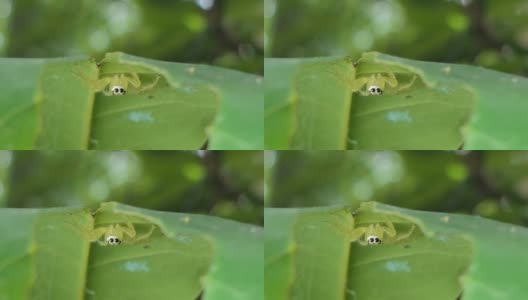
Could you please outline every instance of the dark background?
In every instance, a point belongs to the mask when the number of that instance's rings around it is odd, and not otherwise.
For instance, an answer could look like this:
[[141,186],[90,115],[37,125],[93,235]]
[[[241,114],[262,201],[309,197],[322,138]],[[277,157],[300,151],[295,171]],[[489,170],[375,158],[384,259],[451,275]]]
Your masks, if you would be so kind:
[[507,72],[528,75],[528,0],[518,0],[495,1],[489,0],[355,0],[337,1],[319,0],[265,0],[266,55],[270,57],[304,57],[346,55],[358,56],[365,51],[376,51],[397,56],[420,60],[473,64]]
[[255,224],[263,225],[263,151],[0,151],[0,207],[26,207],[35,208],[80,205],[91,205],[106,201],[114,201],[144,208],[168,211],[209,214]]
[[120,51],[139,56],[168,61],[212,64],[263,75],[263,0],[110,0],[106,1],[90,0],[0,0],[0,56],[13,57],[53,57],[85,55],[101,57],[104,52]]
[[357,204],[363,201],[376,201],[407,208],[430,211],[472,214],[516,224],[528,225],[528,151],[361,151],[267,151],[265,157],[266,194],[265,205],[272,207],[297,207],[324,206],[340,204]]

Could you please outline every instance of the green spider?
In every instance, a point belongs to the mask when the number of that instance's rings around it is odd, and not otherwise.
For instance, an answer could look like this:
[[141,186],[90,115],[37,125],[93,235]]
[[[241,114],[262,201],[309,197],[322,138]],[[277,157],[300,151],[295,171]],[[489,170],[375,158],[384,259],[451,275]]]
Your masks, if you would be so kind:
[[381,244],[385,240],[392,242],[397,242],[403,240],[407,238],[413,233],[414,229],[414,224],[408,232],[398,235],[398,234],[392,222],[386,220],[385,225],[379,223],[371,224],[366,227],[357,227],[353,229],[349,232],[347,236],[351,242],[357,241],[360,245],[377,245]]
[[110,77],[104,77],[96,81],[93,85],[93,87],[97,93],[99,91],[108,96],[114,95],[118,96],[122,95],[126,95],[129,85],[139,92],[142,92],[154,88],[158,82],[160,77],[156,75],[156,79],[151,83],[147,85],[143,85],[137,73],[127,73],[125,74],[117,74]]
[[103,246],[114,246],[119,245],[123,242],[128,243],[134,243],[141,240],[147,239],[151,235],[155,228],[153,224],[149,231],[141,235],[137,235],[134,225],[130,222],[125,223],[124,225],[117,224],[113,224],[106,226],[96,228],[91,231],[88,235],[88,239],[92,242],[96,242]]
[[[396,229],[395,230],[394,224],[385,217],[385,221],[382,223],[374,223],[366,225],[357,226],[353,225],[351,227],[347,227],[344,231],[345,236],[351,243],[357,241],[359,244],[364,246],[369,245],[378,245],[383,242],[394,243],[408,238],[414,231],[415,227],[414,223],[408,232],[399,235]],[[352,220],[354,224],[354,214]],[[342,228],[342,224],[337,228]]]
[[[356,79],[355,85],[359,88],[358,90],[360,94],[365,96],[372,95],[382,95],[386,88],[386,86],[390,86],[394,92],[399,92],[403,90],[407,89],[413,85],[415,80],[416,80],[416,76],[413,76],[411,80],[407,84],[401,85],[400,84],[397,79],[393,72],[387,72],[385,76],[381,73],[374,74],[368,77],[363,77]],[[365,90],[360,89],[365,85]]]
[[126,95],[129,90],[129,86],[135,92],[139,93],[154,88],[157,84],[161,76],[157,75],[151,83],[145,85],[141,80],[137,72],[131,72],[117,73],[104,75],[100,78],[96,80],[89,78],[83,73],[83,69],[79,67],[75,67],[73,73],[88,83],[95,92],[101,92],[107,96],[119,96]]
[[[406,83],[399,82],[394,72],[386,71],[384,72],[364,74],[357,77],[355,71],[343,67],[342,62],[337,62],[328,64],[326,71],[334,76],[338,80],[342,82],[353,92],[359,92],[362,96],[378,95],[382,95],[385,90],[390,90],[393,94],[409,88],[413,85],[416,79],[416,75],[412,75],[412,78]],[[352,63],[356,69],[359,63]],[[347,63],[351,63],[348,60]]]

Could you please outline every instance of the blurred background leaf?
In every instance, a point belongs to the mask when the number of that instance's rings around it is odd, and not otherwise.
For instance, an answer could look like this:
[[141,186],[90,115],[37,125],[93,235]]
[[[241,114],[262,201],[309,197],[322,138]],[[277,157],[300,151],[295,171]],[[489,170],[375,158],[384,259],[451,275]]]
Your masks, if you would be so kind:
[[473,214],[506,222],[523,225],[528,225],[528,152],[518,151],[390,151],[377,152],[357,151],[266,151],[265,159],[266,195],[265,204],[269,207],[304,207],[343,204],[356,205],[361,202],[373,200],[412,209],[442,212],[451,212]]
[[420,60],[473,64],[511,73],[528,75],[528,3],[523,0],[500,1],[480,0],[460,0],[426,1],[421,0],[335,1],[331,2],[320,0],[307,1],[299,0],[265,0],[265,41],[266,57],[304,57],[346,55],[356,56],[365,51],[377,51],[397,56]]
[[209,214],[253,224],[263,225],[263,151],[119,151],[113,152],[95,151],[0,151],[0,207],[48,207],[97,204],[102,202],[115,201],[149,209],[168,211]]
[[163,0],[130,0],[92,1],[88,0],[70,1],[0,0],[0,56],[17,57],[52,57],[82,55],[101,56],[104,52],[119,51],[160,60],[194,63],[206,63],[263,75],[263,29],[262,22],[263,8],[261,0],[177,0],[173,1]]

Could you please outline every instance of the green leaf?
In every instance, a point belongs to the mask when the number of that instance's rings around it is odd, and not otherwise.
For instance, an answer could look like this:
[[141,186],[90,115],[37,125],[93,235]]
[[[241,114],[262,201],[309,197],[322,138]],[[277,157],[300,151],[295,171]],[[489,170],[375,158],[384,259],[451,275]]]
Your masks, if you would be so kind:
[[463,236],[471,242],[472,248],[471,266],[462,278],[464,300],[497,299],[522,299],[528,292],[528,286],[524,285],[525,279],[525,271],[528,267],[528,257],[525,252],[528,247],[528,229],[515,225],[497,222],[479,217],[451,214],[417,211],[393,207],[388,205],[376,204],[375,209],[380,212],[389,213],[394,213],[411,218],[422,224],[426,236],[449,244],[453,235]]
[[[525,149],[528,143],[519,129],[527,125],[522,114],[528,107],[523,97],[528,91],[528,79],[476,67],[468,66],[414,61],[371,52],[355,60],[348,57],[336,57],[301,59],[266,59],[266,73],[274,74],[266,84],[266,149],[322,149],[326,150],[349,149],[457,149],[463,147],[467,149]],[[360,89],[366,94],[366,88],[379,76],[388,80],[393,74],[397,81],[396,86],[390,81],[382,82],[384,95],[361,95]]]
[[[44,59],[0,59],[0,67],[0,147],[7,149],[201,149],[207,140],[208,149],[262,149],[263,137],[261,79],[256,76],[215,67],[156,61],[119,53],[109,53],[100,63],[84,58]],[[124,75],[129,77],[136,73],[142,82],[138,88],[129,83],[126,96],[107,96],[100,92],[99,79]],[[140,90],[152,84],[153,88]]]
[[[258,268],[262,269],[262,246],[260,242],[260,228],[206,216],[151,211],[112,203],[102,205],[93,218],[90,210],[66,208],[62,209],[4,209],[0,211],[0,232],[9,242],[0,246],[0,299],[125,299],[138,298],[174,299],[174,295],[178,295],[178,299],[196,299],[201,292],[204,299],[262,299],[262,272],[255,272]],[[146,239],[114,246],[102,246],[95,242],[90,243],[88,239],[92,229],[127,222],[133,223],[139,237],[154,226],[154,232]]]
[[330,224],[324,222],[332,210],[323,208],[317,209],[281,209],[265,208],[265,273],[266,289],[265,293],[266,299],[272,300],[291,299],[342,299],[344,294],[346,279],[346,264],[348,257],[348,243]]
[[[39,127],[40,121],[36,103],[35,89],[39,82],[39,75],[46,60],[38,59],[12,59],[0,58],[0,89],[2,92],[0,94],[0,144],[3,149],[32,149],[36,140],[36,134]],[[14,76],[15,72],[19,72],[20,76]]]
[[[209,138],[208,148],[213,150],[222,149],[229,150],[242,149],[246,150],[251,149],[259,150],[263,148],[263,98],[262,77],[211,66],[164,62],[127,55],[122,55],[122,62],[134,64],[143,64],[147,66],[163,70],[165,75],[175,84],[179,84],[182,91],[193,95],[189,105],[199,106],[202,99],[197,88],[199,86],[209,89],[216,94],[221,103],[218,113],[212,125],[206,128]],[[181,121],[184,130],[191,124]]]
[[[415,211],[374,203],[365,203],[357,210],[339,207],[300,209],[266,209],[265,257],[266,279],[266,299],[362,299],[456,299],[462,292],[465,299],[519,299],[528,292],[528,288],[522,285],[524,278],[523,272],[528,266],[525,250],[528,245],[528,229],[470,216]],[[347,234],[351,229],[376,224],[384,224],[389,220],[393,223],[399,235],[406,232],[414,224],[415,228],[411,236],[400,241],[391,242],[389,238],[377,246],[364,246],[350,242]]]
[[440,87],[445,82],[463,84],[469,88],[476,98],[475,107],[469,123],[463,128],[464,138],[464,149],[484,150],[501,149],[528,149],[528,142],[522,129],[527,125],[525,112],[528,108],[526,97],[528,93],[528,79],[522,77],[473,66],[416,61],[380,54],[378,61],[383,62],[398,63],[423,72],[425,79]]
[[42,119],[42,126],[38,140],[37,147],[43,149],[52,149],[56,148],[73,149],[84,149],[89,143],[90,130],[93,106],[93,91],[86,88],[86,84],[72,71],[72,65],[85,71],[84,76],[97,80],[98,71],[95,64],[87,60],[80,60],[64,59],[60,60],[49,61],[43,66],[38,89],[36,90],[38,102],[40,103],[40,116]]

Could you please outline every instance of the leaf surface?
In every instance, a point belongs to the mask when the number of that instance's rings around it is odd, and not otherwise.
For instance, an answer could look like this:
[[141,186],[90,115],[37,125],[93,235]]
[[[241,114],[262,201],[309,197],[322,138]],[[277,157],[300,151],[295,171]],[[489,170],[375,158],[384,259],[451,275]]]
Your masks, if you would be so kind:
[[[152,297],[159,299],[174,299],[174,295],[178,295],[178,299],[196,299],[202,292],[204,299],[262,299],[263,282],[261,272],[255,272],[259,267],[262,271],[262,251],[259,228],[212,217],[151,211],[113,203],[102,204],[93,219],[91,210],[70,208],[29,210],[25,209],[1,209],[0,232],[5,233],[14,228],[11,233],[3,235],[10,244],[2,243],[0,250],[0,282],[10,285],[0,285],[0,298],[15,299],[144,299]],[[120,246],[103,246],[89,240],[93,227],[98,228],[131,222],[136,230],[138,239],[124,240]],[[153,233],[145,239],[138,238],[148,232],[153,227]]]
[[[355,59],[347,57],[331,57],[300,59],[266,59],[266,73],[274,74],[266,84],[266,149],[316,149],[325,150],[358,149],[528,149],[528,140],[520,129],[528,125],[522,113],[528,109],[528,102],[523,100],[528,90],[528,79],[471,66],[415,61],[372,52],[368,52]],[[367,88],[376,84],[383,88],[383,95],[368,95]]]
[[[266,259],[266,299],[345,299],[454,299],[463,294],[464,299],[520,299],[527,291],[524,282],[523,272],[528,266],[525,250],[528,245],[528,229],[520,227],[465,215],[415,211],[374,203],[365,203],[358,209],[331,207],[300,209],[266,209],[266,232],[265,237]],[[363,246],[349,240],[351,230],[373,224],[385,224],[389,219],[394,225],[399,236],[415,226],[411,236],[398,241],[386,236],[380,246]],[[497,252],[497,245],[501,245],[501,250]]]
[[[5,149],[201,149],[207,141],[208,149],[263,149],[263,134],[262,79],[257,76],[210,66],[175,63],[152,60],[119,53],[108,53],[100,63],[87,58],[29,59],[0,59],[0,67],[0,146]],[[108,80],[106,86],[101,84],[111,78],[117,78],[119,85],[126,86],[127,94],[122,96],[111,95],[108,91],[116,84]],[[137,74],[139,82],[134,79]]]

